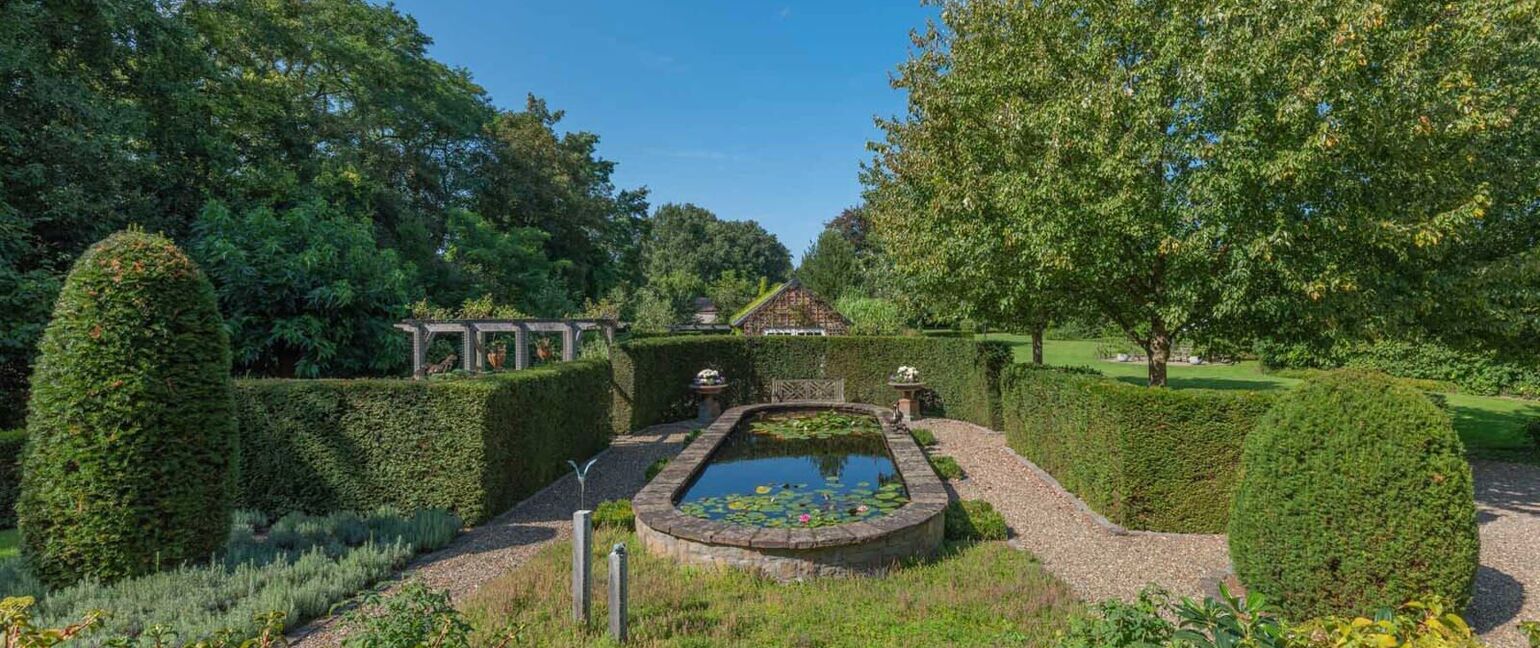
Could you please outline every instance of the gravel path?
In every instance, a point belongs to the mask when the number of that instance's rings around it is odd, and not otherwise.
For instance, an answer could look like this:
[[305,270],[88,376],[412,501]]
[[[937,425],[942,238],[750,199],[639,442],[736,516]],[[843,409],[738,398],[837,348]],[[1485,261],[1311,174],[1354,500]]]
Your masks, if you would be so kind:
[[[988,499],[1006,518],[1015,536],[1010,543],[1034,554],[1086,601],[1114,598],[1131,599],[1147,583],[1156,582],[1179,596],[1209,596],[1230,567],[1223,535],[1115,534],[1092,521],[1069,497],[1043,480],[1005,445],[1003,435],[963,422],[930,418],[914,425],[931,429],[941,441],[934,451],[955,457],[969,476],[952,485],[958,497]],[[1540,620],[1540,467],[1508,463],[1473,461],[1482,552],[1475,593],[1467,618],[1492,648],[1523,648],[1527,645],[1515,627],[1520,620]]]
[[[432,587],[447,590],[458,601],[492,579],[520,565],[546,545],[569,536],[571,515],[577,507],[579,490],[576,478],[568,474],[496,518],[461,535],[447,548],[416,559],[403,576],[422,580]],[[601,501],[632,497],[643,486],[646,467],[659,458],[673,456],[682,448],[685,435],[697,425],[692,421],[655,426],[613,439],[610,448],[602,454],[590,472],[586,500],[589,506]],[[342,629],[334,616],[316,621],[290,634],[293,645],[306,648],[338,645],[342,638]]]

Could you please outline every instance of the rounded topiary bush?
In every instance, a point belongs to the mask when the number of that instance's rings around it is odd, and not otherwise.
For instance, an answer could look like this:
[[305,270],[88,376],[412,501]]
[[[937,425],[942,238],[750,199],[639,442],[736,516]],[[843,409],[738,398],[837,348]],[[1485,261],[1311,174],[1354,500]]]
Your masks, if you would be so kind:
[[117,233],[90,248],[76,263],[62,289],[43,339],[31,384],[27,448],[22,464],[22,486],[17,512],[25,552],[36,575],[52,587],[87,578],[110,581],[211,556],[230,531],[235,432],[229,346],[210,283],[196,265],[167,238],[135,231]]
[[1312,379],[1283,397],[1246,438],[1242,459],[1242,474],[1229,524],[1229,546],[1237,575],[1246,586],[1269,597],[1292,619],[1331,615],[1364,615],[1433,595],[1445,597],[1454,609],[1463,609],[1469,598],[1477,564],[1478,541],[1471,472],[1448,415],[1417,390],[1398,385],[1383,374],[1343,370]]

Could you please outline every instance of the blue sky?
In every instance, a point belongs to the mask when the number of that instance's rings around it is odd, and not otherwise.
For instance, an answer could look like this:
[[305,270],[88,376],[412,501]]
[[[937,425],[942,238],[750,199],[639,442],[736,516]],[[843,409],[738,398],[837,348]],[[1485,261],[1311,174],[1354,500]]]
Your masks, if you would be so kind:
[[601,155],[619,163],[615,179],[620,187],[648,186],[653,206],[669,202],[694,202],[726,218],[759,220],[798,257],[828,219],[860,199],[859,164],[868,158],[865,143],[877,136],[872,117],[901,114],[905,97],[889,86],[889,77],[910,50],[909,32],[936,12],[914,0],[864,0],[773,2],[753,0],[629,1],[574,0],[493,2],[403,0],[395,6],[416,18],[434,42],[431,54],[447,64],[467,68],[500,106],[519,109],[530,92],[546,99],[552,108],[566,111],[563,129],[595,131],[601,138]]

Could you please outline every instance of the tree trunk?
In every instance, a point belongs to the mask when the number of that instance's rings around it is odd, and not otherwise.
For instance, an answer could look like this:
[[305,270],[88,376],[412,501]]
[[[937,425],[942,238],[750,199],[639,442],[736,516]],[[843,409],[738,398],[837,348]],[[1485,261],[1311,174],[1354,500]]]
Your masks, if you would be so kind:
[[1032,332],[1032,362],[1036,365],[1044,365],[1043,357],[1044,343],[1044,327],[1039,326],[1034,328]]
[[1167,383],[1167,365],[1169,361],[1172,345],[1170,334],[1161,322],[1157,320],[1153,323],[1147,356],[1148,368],[1148,381],[1150,387],[1165,387]]

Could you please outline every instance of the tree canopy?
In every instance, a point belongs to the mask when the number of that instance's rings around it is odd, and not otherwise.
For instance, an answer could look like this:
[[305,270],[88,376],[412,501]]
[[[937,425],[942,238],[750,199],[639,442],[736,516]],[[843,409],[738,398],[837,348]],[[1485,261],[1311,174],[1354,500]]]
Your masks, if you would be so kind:
[[1171,341],[1198,330],[1245,329],[1311,315],[1372,323],[1395,305],[1430,297],[1431,277],[1518,244],[1535,225],[1540,169],[1540,94],[1534,2],[1396,3],[1343,0],[1310,3],[1177,0],[1157,3],[947,1],[939,24],[916,36],[917,50],[894,81],[910,97],[907,115],[879,123],[886,134],[865,174],[873,223],[898,267],[927,290],[982,312],[1012,312],[1061,297],[1101,312],[1150,353],[1150,383],[1163,385]]

